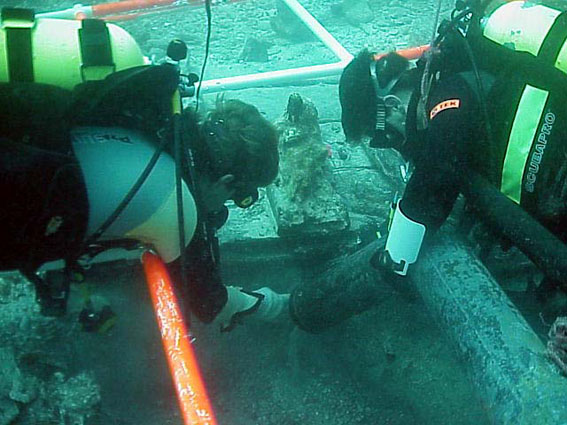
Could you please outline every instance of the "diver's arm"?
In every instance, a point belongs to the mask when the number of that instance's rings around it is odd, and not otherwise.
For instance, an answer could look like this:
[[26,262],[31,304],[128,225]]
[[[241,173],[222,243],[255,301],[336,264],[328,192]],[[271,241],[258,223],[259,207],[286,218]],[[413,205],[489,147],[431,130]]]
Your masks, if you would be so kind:
[[459,181],[462,168],[469,166],[469,156],[470,150],[467,144],[476,142],[480,139],[478,127],[475,125],[478,105],[473,94],[459,78],[450,81],[431,95],[428,111],[430,120],[423,144],[423,150],[417,154],[416,168],[406,188],[403,197],[396,207],[384,251],[379,256],[378,261],[381,266],[386,266],[397,274],[403,276],[407,274],[409,265],[416,262],[425,237],[434,233],[447,219],[459,194]]
[[169,265],[174,280],[185,303],[190,309],[192,313],[196,315],[199,320],[205,323],[210,323],[220,311],[226,302],[227,296],[226,289],[222,283],[219,272],[216,268],[206,252],[207,248],[200,240],[194,238],[186,251],[186,277],[187,287],[183,288],[182,286],[183,279],[181,275],[181,262],[179,258]]
[[[168,264],[168,268],[177,287],[179,293],[185,303],[201,322],[208,323],[212,322],[227,302],[227,291],[222,282],[218,265],[218,241],[214,233],[206,235],[206,228],[202,223],[198,223],[192,239],[185,250],[186,272],[186,280],[181,277],[181,259],[179,258]],[[187,287],[182,287],[183,280],[187,283]]]
[[386,267],[397,274],[403,276],[407,274],[409,266],[417,261],[424,239],[436,231],[447,218],[459,194],[458,186],[453,175],[443,170],[416,170],[409,182],[403,197],[396,206],[384,250],[377,260],[380,267]]
[[[214,230],[224,224],[228,211],[224,208],[221,214],[213,217],[208,232],[205,226],[197,225],[197,231],[186,251],[187,288],[179,288],[179,291],[191,310],[202,322],[215,324],[223,331],[230,330],[248,316],[254,319],[265,321],[271,321],[276,319],[286,310],[289,294],[278,294],[265,287],[250,292],[234,286],[225,286],[222,281],[219,268],[219,244]],[[182,281],[180,273],[181,269],[180,260],[178,259],[170,264],[170,270],[179,286]]]

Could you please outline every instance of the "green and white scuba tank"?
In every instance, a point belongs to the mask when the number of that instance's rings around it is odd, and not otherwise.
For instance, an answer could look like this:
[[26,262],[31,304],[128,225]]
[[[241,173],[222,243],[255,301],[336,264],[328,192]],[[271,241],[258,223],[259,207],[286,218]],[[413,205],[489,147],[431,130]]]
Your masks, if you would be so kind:
[[482,34],[488,39],[514,51],[530,53],[535,56],[542,55],[542,49],[549,48],[546,44],[553,43],[554,56],[553,61],[556,68],[567,74],[567,36],[565,23],[567,19],[565,14],[555,9],[526,1],[511,1],[500,6],[481,22]]
[[[549,75],[549,71],[559,70],[559,75],[567,73],[567,13],[545,6],[525,1],[511,1],[498,7],[480,23],[483,37],[511,51],[532,55],[542,75]],[[537,170],[542,159],[547,140],[552,132],[556,117],[555,113],[550,109],[551,89],[555,84],[551,81],[546,81],[540,76],[535,76],[538,82],[526,81],[517,105],[510,132],[503,164],[500,186],[500,191],[517,204],[523,203],[525,194],[534,193]],[[498,64],[506,68],[508,64]]]
[[33,11],[26,9],[3,8],[1,16],[0,37],[0,82],[16,81],[46,83],[69,89],[84,81],[102,79],[113,72],[148,63],[136,42],[130,34],[118,26],[99,20],[72,20],[41,18],[35,19]]

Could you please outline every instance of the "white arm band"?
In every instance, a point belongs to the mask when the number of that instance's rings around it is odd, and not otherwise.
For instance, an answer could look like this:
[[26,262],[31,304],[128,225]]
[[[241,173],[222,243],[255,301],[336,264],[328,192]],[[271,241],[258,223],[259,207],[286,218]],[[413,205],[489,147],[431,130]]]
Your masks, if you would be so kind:
[[406,275],[409,265],[415,263],[417,259],[424,237],[426,228],[423,224],[413,221],[403,214],[400,207],[400,202],[398,202],[394,214],[386,243],[385,249],[389,254],[391,258],[395,263],[400,264],[401,268],[393,271],[398,274],[404,276]]

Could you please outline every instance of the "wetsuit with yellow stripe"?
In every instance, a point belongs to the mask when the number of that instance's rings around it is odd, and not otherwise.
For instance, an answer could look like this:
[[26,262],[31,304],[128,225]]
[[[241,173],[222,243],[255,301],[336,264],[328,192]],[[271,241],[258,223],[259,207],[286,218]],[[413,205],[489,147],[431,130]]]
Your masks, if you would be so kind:
[[417,100],[415,95],[410,105],[406,125],[408,143],[402,148],[402,154],[416,162],[416,169],[396,210],[386,246],[398,274],[407,274],[408,265],[416,261],[426,229],[433,230],[439,227],[448,215],[459,193],[459,181],[464,169],[472,169],[488,179],[510,199],[521,206],[560,237],[566,240],[567,204],[567,157],[564,103],[567,96],[567,13],[525,1],[511,1],[500,6],[477,26],[473,26],[467,39],[478,65],[480,84],[471,68],[471,57],[463,53],[466,48],[449,48],[439,72],[440,76],[428,98],[426,111],[428,122],[426,130],[417,131]]
[[441,80],[430,96],[427,109],[429,121],[427,130],[415,132],[415,108],[410,107],[407,126],[410,138],[403,152],[415,162],[415,170],[407,186],[400,206],[405,215],[412,220],[425,225],[428,230],[436,229],[442,224],[450,212],[459,192],[459,179],[465,168],[469,168],[485,176],[507,196],[553,230],[558,233],[567,219],[567,131],[565,124],[565,113],[561,107],[564,97],[559,93],[553,93],[529,84],[520,77],[511,75],[508,79],[499,78],[483,73],[484,86],[487,90],[486,99],[493,134],[488,138],[478,95],[469,73],[459,73]]

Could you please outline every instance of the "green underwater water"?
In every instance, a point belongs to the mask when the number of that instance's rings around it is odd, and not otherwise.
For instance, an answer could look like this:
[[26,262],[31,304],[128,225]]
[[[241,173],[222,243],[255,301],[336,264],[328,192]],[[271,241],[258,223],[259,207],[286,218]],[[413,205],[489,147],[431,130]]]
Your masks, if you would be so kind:
[[[490,406],[483,405],[482,396],[474,386],[469,366],[417,294],[394,294],[377,307],[317,336],[308,334],[286,322],[274,325],[250,324],[227,334],[194,322],[195,346],[219,425],[333,425],[380,424],[461,425],[490,423]],[[77,311],[72,309],[66,320],[46,324],[32,306],[31,288],[22,283],[18,294],[0,285],[0,313],[8,331],[1,332],[3,347],[12,347],[22,374],[47,381],[58,371],[68,378],[89,370],[100,389],[101,404],[96,414],[85,420],[85,425],[141,424],[182,425],[142,272],[136,260],[107,266],[98,265],[86,276],[95,293],[108,301],[119,316],[116,326],[106,335],[80,333],[75,322]],[[243,0],[213,6],[213,31],[206,80],[336,62],[334,55],[300,26],[282,25],[292,35],[275,32],[273,20],[277,13],[276,0]],[[298,92],[312,100],[319,112],[323,141],[347,159],[336,161],[333,185],[349,209],[356,225],[383,218],[395,184],[386,171],[377,176],[365,152],[345,145],[340,123],[337,76],[329,76],[316,83],[300,81],[265,87],[226,91],[225,96],[254,103],[269,120],[276,120],[284,114],[289,95]],[[329,248],[322,256],[309,238],[277,246],[277,252],[266,252],[269,240],[276,238],[273,220],[264,195],[256,209],[244,212],[231,208],[232,217],[221,235],[224,281],[253,290],[266,285],[283,292],[327,269],[328,261],[343,253]],[[351,9],[338,10],[340,0],[299,0],[351,54],[369,46],[381,52],[429,43],[432,33],[438,1],[352,0]],[[199,73],[205,55],[206,17],[203,8],[186,7],[118,22],[139,44],[144,55],[161,61],[169,41],[179,37],[189,45],[189,58],[182,70]],[[522,291],[524,280],[514,277],[507,288],[543,341],[548,328],[540,320],[541,307]],[[1,6],[33,7],[39,12],[73,7],[73,1],[0,1]],[[24,407],[34,401],[31,394],[28,401],[18,401],[22,414],[5,424],[44,425]],[[260,62],[246,59],[245,44],[251,37],[261,41],[265,54]],[[447,17],[454,4],[450,0],[441,1],[441,17]],[[0,384],[0,403],[10,399],[10,390]],[[19,343],[30,336],[50,343],[45,345]],[[203,93],[204,105],[212,105],[218,93]],[[54,423],[79,425],[69,416]],[[397,158],[385,157],[383,164],[396,164]],[[41,329],[54,327],[47,338],[42,336]],[[0,418],[9,409],[0,404]],[[21,379],[24,388],[33,388],[29,382]]]

